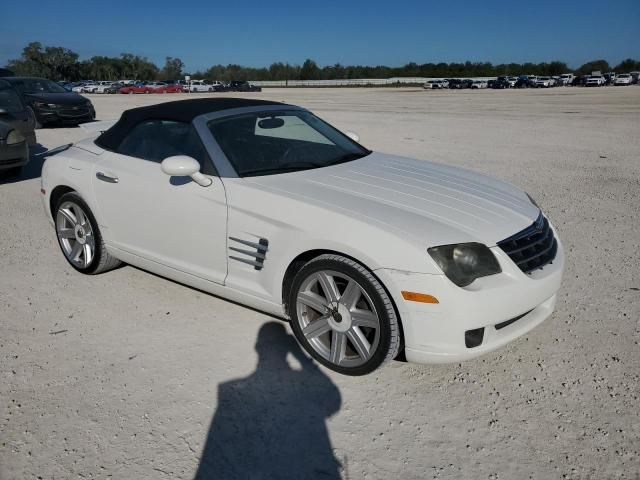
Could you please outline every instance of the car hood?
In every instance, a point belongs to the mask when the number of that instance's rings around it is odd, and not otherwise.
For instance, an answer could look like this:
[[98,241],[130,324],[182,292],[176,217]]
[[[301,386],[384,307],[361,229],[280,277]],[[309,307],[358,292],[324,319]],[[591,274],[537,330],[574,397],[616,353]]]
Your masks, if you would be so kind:
[[39,100],[43,102],[55,104],[70,105],[85,105],[88,101],[86,98],[72,92],[68,92],[66,93],[33,93],[25,94],[26,97],[32,99]]
[[531,225],[539,214],[539,209],[534,206],[523,191],[507,183],[466,170],[425,161],[377,153],[373,153],[362,159],[334,166],[291,173],[258,177],[249,177],[244,179],[255,187],[315,205],[323,206],[362,221],[369,221],[404,236],[408,235],[422,242],[426,240],[434,245],[476,241],[491,246]]

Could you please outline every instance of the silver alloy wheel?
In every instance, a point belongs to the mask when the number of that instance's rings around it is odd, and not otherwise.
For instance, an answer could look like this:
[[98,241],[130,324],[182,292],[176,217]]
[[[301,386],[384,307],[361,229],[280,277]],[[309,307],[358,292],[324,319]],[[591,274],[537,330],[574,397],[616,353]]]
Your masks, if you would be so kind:
[[64,254],[71,263],[79,268],[87,268],[91,263],[95,255],[95,236],[89,219],[87,215],[80,206],[75,203],[70,201],[66,201],[59,207],[56,217],[56,232]]
[[357,367],[367,362],[376,351],[380,340],[380,321],[372,299],[361,285],[348,275],[331,270],[321,270],[306,278],[299,288],[296,302],[297,318],[302,333],[314,350],[326,360],[338,366],[347,367]]

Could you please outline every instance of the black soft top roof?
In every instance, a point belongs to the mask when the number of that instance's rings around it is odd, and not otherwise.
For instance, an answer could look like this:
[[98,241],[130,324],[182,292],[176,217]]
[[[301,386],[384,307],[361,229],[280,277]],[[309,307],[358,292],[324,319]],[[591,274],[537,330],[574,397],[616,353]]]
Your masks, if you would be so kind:
[[280,102],[235,98],[202,98],[168,102],[123,111],[120,120],[96,139],[95,143],[108,150],[116,150],[126,135],[138,124],[147,120],[168,120],[189,123],[195,118],[203,114],[220,111],[244,107],[255,107],[277,105],[284,105]]

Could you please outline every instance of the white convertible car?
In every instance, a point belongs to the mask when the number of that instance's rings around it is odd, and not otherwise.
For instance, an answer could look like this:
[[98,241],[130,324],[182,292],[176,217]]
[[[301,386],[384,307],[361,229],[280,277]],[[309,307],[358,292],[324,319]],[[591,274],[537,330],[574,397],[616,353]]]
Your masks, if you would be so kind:
[[45,162],[42,174],[42,200],[64,256],[77,271],[88,274],[102,273],[125,262],[222,297],[288,319],[299,342],[313,358],[333,370],[350,375],[367,374],[395,357],[418,363],[458,362],[496,349],[521,336],[552,315],[563,271],[563,250],[553,226],[526,193],[506,183],[462,169],[370,151],[359,144],[355,135],[342,133],[301,107],[266,101],[223,98],[171,102],[129,110],[100,136],[58,149]]

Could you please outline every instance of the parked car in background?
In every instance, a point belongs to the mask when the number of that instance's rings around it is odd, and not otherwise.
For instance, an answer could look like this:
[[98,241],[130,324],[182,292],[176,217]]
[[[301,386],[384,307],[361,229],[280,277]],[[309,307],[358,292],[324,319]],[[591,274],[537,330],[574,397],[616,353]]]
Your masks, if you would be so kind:
[[229,91],[244,92],[258,92],[262,91],[261,87],[251,84],[246,81],[231,81],[229,85]]
[[214,92],[215,90],[213,84],[209,83],[204,80],[192,80],[191,82],[183,86],[183,91],[188,92],[196,93],[201,92]]
[[515,87],[515,85],[517,81],[517,77],[516,77],[510,76],[512,77],[507,77],[507,81],[509,82],[511,88]]
[[146,82],[140,82],[135,84],[131,84],[120,88],[118,93],[125,94],[147,94],[152,92],[148,87]]
[[580,76],[575,76],[571,84],[573,86],[585,86],[587,81],[588,80],[590,76],[588,75],[578,75]]
[[119,93],[119,91],[124,85],[120,82],[115,82],[108,86],[107,86],[103,89],[103,93],[108,94],[115,94]]
[[506,89],[511,88],[512,85],[506,76],[499,76],[493,83],[491,88],[498,89]]
[[29,162],[29,146],[36,144],[35,126],[36,122],[32,110],[25,106],[18,93],[8,81],[0,80],[0,171],[12,170],[14,173]]
[[34,77],[7,77],[3,79],[10,83],[19,94],[25,106],[32,109],[34,113],[37,127],[55,123],[59,123],[76,125],[80,123],[91,121],[95,119],[95,108],[89,99],[75,93],[67,91],[51,80]]
[[549,88],[553,86],[554,86],[555,82],[554,81],[551,77],[545,76],[540,76],[542,77],[538,77],[535,84],[537,88]]
[[87,84],[82,87],[82,93],[97,93],[97,89],[100,87],[104,86],[108,86],[112,84],[114,82],[108,81],[101,81],[99,82],[91,83]]
[[423,86],[424,89],[443,89],[448,87],[448,83],[444,80],[428,80]]
[[632,84],[638,84],[640,79],[640,72],[635,71],[631,71],[630,74],[632,78]]
[[514,83],[514,88],[528,88],[532,85],[530,85],[529,77],[525,75],[522,75],[517,78],[515,85]]
[[155,88],[153,93],[182,93],[182,86],[178,84],[166,84],[163,86]]
[[614,85],[616,86],[620,86],[631,85],[632,83],[632,78],[631,74],[625,73],[626,74],[622,74],[618,75],[614,81]]
[[118,82],[100,82],[97,86],[92,93],[102,94],[111,93],[115,93],[123,85]]
[[560,77],[560,84],[564,86],[572,85],[574,79],[574,75],[570,73],[565,73],[567,74],[562,74]]
[[599,87],[605,85],[606,80],[603,76],[599,75],[592,75],[588,77],[586,81],[585,86],[590,87]]
[[475,80],[472,82],[471,89],[486,89],[488,85],[487,81],[485,80]]
[[614,72],[608,72],[603,75],[603,76],[605,80],[605,85],[613,85],[617,76],[618,75]]

